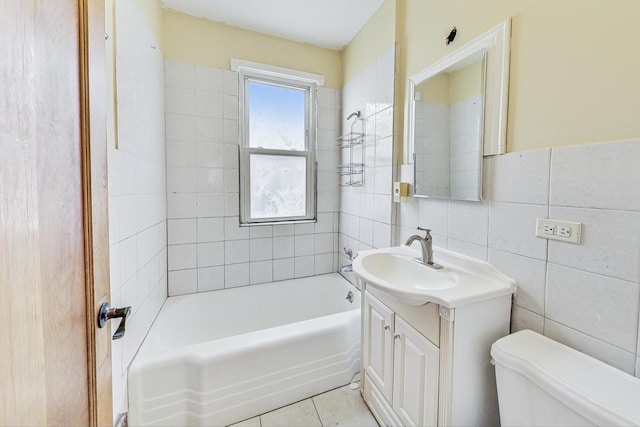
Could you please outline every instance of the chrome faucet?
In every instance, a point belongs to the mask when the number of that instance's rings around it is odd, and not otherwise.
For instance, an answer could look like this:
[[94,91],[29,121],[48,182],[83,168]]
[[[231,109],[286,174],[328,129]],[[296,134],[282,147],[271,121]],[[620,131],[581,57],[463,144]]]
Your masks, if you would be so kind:
[[425,265],[432,268],[437,269],[442,269],[442,266],[435,263],[433,261],[432,237],[430,233],[431,231],[430,229],[426,229],[421,227],[416,228],[421,231],[425,231],[426,233],[424,238],[418,235],[413,235],[406,241],[405,245],[410,246],[413,242],[417,240],[420,244],[422,253],[422,259],[417,259]]

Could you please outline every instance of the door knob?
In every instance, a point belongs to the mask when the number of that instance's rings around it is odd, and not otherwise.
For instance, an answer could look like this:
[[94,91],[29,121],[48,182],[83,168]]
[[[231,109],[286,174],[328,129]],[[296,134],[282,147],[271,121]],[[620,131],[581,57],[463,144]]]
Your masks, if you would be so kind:
[[103,328],[106,324],[108,320],[115,318],[121,318],[120,324],[117,329],[112,338],[114,340],[119,339],[123,337],[125,333],[126,323],[126,317],[130,314],[131,308],[130,306],[121,308],[109,307],[109,303],[105,302],[101,305],[98,316],[98,327]]

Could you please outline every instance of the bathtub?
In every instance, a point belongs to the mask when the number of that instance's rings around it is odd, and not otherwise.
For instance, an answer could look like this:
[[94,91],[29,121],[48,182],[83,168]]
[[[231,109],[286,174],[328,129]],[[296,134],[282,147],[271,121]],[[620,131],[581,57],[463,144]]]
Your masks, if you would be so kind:
[[[358,290],[337,273],[319,276],[168,298],[131,365],[128,372],[129,426],[155,425],[196,426],[228,425],[295,402],[348,383],[359,370],[360,356],[360,295]],[[353,293],[353,303],[346,299],[349,291]]]

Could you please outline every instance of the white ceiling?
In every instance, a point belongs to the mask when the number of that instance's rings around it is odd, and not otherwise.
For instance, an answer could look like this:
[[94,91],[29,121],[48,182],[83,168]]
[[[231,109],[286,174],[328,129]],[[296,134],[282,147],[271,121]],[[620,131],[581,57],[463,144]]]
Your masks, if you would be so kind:
[[161,0],[164,7],[195,16],[201,17],[246,29],[287,39],[340,51],[348,44],[383,2],[383,0]]

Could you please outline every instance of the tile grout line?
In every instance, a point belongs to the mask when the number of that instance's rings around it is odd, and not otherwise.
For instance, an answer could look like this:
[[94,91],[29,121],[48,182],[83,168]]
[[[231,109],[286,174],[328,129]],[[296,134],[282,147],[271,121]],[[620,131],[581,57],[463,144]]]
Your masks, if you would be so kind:
[[315,404],[314,397],[316,396],[312,396],[310,399],[311,401],[319,421],[320,421],[321,426],[324,427],[324,425],[318,411],[316,406]]

